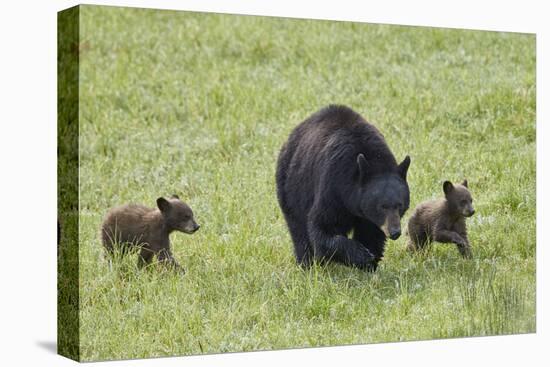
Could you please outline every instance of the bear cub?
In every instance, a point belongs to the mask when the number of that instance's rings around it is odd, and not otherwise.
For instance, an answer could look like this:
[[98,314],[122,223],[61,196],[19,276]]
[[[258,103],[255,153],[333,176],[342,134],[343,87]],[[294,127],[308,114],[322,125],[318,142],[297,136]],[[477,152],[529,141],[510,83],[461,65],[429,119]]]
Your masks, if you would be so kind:
[[178,231],[191,234],[197,231],[200,227],[195,221],[191,208],[174,194],[171,198],[166,199],[162,197],[157,199],[157,209],[137,204],[129,204],[111,209],[107,214],[101,228],[101,236],[103,245],[109,254],[113,254],[115,244],[119,244],[123,254],[130,248],[138,247],[140,251],[138,262],[139,268],[151,263],[155,254],[160,262],[169,268],[184,273],[184,269],[180,266],[173,256],[170,247],[169,234],[174,231]]
[[475,211],[472,204],[473,200],[468,188],[468,182],[465,180],[460,184],[453,185],[449,180],[444,182],[443,187],[445,198],[424,202],[418,205],[408,223],[408,230],[409,238],[407,246],[408,250],[413,251],[421,249],[426,245],[434,241],[442,243],[455,243],[461,255],[465,258],[471,258],[472,254],[467,235],[465,218],[473,215]]

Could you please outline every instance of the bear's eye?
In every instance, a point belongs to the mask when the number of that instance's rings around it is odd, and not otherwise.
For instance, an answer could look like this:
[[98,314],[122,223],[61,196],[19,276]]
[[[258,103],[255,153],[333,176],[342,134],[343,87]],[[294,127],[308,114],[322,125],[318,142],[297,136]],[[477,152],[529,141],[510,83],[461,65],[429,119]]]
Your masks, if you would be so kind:
[[384,204],[382,204],[381,207],[383,210],[387,210],[389,208],[388,205]]
[[462,200],[461,203],[461,205],[466,205],[467,204],[467,200]]

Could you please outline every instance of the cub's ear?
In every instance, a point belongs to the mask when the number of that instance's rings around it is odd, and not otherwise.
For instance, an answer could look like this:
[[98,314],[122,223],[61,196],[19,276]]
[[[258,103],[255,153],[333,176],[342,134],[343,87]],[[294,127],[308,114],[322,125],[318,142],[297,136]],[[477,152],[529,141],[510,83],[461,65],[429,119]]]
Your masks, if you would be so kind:
[[445,181],[443,185],[443,189],[445,194],[447,195],[451,193],[454,189],[454,188],[453,184],[449,181]]
[[468,187],[468,183],[467,179],[464,179],[462,183],[461,183],[464,187]]
[[162,197],[161,197],[157,199],[157,205],[161,212],[165,212],[169,209],[171,205],[169,202],[169,201]]
[[179,196],[175,194],[172,194],[171,197],[172,198],[180,200]]
[[357,163],[359,171],[359,182],[362,183],[366,180],[366,176],[368,171],[368,164],[363,154],[358,154],[357,159]]
[[407,155],[404,159],[398,166],[398,172],[401,177],[406,181],[408,169],[410,165],[411,161],[410,156]]

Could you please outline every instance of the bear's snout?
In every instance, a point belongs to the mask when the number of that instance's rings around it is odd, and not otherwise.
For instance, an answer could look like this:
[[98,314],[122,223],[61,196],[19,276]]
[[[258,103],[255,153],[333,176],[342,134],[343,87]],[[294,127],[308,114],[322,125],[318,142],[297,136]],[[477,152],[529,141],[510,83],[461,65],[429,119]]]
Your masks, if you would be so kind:
[[390,232],[390,236],[389,236],[391,240],[395,240],[399,238],[401,234],[401,228],[394,230]]
[[186,233],[188,234],[192,234],[196,232],[200,227],[200,225],[193,221],[192,223],[186,222],[188,223],[183,224],[180,228],[181,231]]
[[385,236],[390,238],[392,240],[398,239],[401,235],[401,230],[400,217],[398,211],[393,211],[388,213],[385,220],[384,224],[380,228],[383,232]]

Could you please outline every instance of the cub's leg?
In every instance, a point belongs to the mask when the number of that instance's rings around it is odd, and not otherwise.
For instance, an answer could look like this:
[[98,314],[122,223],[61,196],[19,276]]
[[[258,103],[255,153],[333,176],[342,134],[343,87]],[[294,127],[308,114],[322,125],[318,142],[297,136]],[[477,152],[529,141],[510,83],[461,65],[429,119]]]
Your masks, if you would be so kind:
[[409,231],[409,237],[407,241],[407,249],[409,252],[413,252],[417,251],[422,250],[430,243],[430,241],[428,237],[425,233],[417,234],[419,233],[410,233]]
[[144,246],[144,247],[141,248],[140,253],[138,257],[138,262],[137,264],[140,269],[150,264],[152,260],[154,253],[150,248]]
[[459,251],[463,257],[467,258],[471,257],[471,253],[470,246],[468,240],[458,233],[453,231],[445,230],[440,230],[435,233],[434,240],[438,242],[445,243],[452,243],[456,244]]
[[440,229],[442,230],[437,230],[434,236],[434,240],[441,243],[454,243],[458,245],[464,245],[466,244],[466,240],[460,235],[456,232],[447,230]]
[[410,252],[414,252],[423,248],[424,248],[428,241],[428,236],[425,229],[425,226],[419,218],[418,210],[413,215],[409,220],[407,227],[407,232],[408,236],[407,243],[407,250]]
[[409,237],[407,240],[407,242],[406,247],[408,251],[412,253],[413,252],[417,251],[419,248],[413,239],[409,236]]
[[472,253],[470,244],[466,233],[462,233],[458,232],[464,240],[464,244],[460,245],[457,244],[457,247],[460,253],[464,258],[468,259],[472,258]]
[[157,253],[157,257],[159,261],[167,267],[172,270],[175,270],[183,274],[185,273],[185,271],[183,267],[181,267],[172,254],[170,248],[163,248]]

